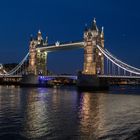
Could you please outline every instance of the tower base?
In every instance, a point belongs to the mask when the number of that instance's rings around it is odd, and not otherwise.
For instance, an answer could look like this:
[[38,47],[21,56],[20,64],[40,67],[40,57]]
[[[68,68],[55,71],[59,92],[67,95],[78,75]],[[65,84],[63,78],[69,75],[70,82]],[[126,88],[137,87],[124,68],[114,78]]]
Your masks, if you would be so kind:
[[95,90],[93,91],[100,90],[107,90],[109,89],[109,85],[107,80],[104,78],[100,78],[96,76],[98,75],[88,75],[80,73],[79,75],[78,73],[78,77],[77,84],[78,89],[85,90]]
[[34,86],[38,86],[39,84],[38,80],[38,76],[37,76],[33,74],[31,74],[23,76],[23,78],[20,83],[21,86],[31,87]]

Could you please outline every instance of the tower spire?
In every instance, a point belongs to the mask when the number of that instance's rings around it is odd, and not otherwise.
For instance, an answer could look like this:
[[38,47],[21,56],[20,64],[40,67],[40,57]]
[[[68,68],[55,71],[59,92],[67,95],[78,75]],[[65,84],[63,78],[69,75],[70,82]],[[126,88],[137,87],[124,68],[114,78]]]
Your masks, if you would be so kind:
[[93,22],[96,24],[96,18],[94,18]]
[[40,28],[38,31],[38,34],[41,34]]
[[96,18],[94,18],[91,29],[95,31],[99,31],[98,30],[96,23]]
[[102,25],[102,33],[104,33],[104,27]]
[[102,26],[101,34],[101,38],[105,37],[104,36],[104,27]]
[[38,40],[40,44],[42,40],[43,40],[41,31],[40,30],[39,28],[37,36],[37,40]]
[[46,36],[45,44],[48,45],[48,36]]

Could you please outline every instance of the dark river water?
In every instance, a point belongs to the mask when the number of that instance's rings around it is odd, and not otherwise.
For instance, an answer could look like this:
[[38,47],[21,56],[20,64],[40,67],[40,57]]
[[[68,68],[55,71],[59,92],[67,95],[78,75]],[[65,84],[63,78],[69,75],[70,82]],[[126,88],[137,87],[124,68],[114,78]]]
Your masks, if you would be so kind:
[[77,91],[76,87],[50,88],[23,88],[11,86],[9,87],[4,86],[0,86],[0,140],[22,140],[26,139],[45,140],[140,140],[140,87],[111,87],[109,91],[103,92],[81,92]]

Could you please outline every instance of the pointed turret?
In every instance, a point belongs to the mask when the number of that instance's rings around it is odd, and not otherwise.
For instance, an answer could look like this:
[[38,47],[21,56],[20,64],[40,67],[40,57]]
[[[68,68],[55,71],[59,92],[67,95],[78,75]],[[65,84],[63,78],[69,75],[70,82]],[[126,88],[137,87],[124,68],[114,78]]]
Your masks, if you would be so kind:
[[91,30],[98,31],[98,29],[96,23],[96,19],[94,18],[92,25]]
[[48,36],[46,36],[45,44],[48,45]]
[[101,38],[105,37],[104,36],[104,27],[102,26],[101,34]]
[[38,41],[42,41],[43,40],[41,31],[39,29],[38,33],[37,38]]
[[39,28],[38,34],[41,34],[41,32]]

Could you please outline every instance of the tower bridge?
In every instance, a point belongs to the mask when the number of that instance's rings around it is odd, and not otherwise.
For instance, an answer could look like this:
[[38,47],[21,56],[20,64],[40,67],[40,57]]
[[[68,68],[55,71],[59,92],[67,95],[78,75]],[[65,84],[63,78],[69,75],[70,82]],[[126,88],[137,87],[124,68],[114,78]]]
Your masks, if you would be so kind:
[[64,44],[60,42],[57,41],[55,44],[51,45],[48,44],[48,36],[44,42],[42,35],[40,31],[39,31],[36,39],[32,38],[31,38],[29,50],[30,55],[29,58],[29,69],[30,73],[32,73],[36,75],[38,74],[47,75],[46,70],[47,58],[47,54],[50,52],[62,50],[66,50],[79,48],[83,48],[84,50],[84,60],[83,73],[86,74],[103,74],[104,72],[104,56],[100,54],[98,49],[96,46],[97,44],[104,48],[104,33],[103,28],[99,30],[96,24],[96,20],[94,19],[90,28],[86,28],[84,32],[84,39],[83,41],[64,43]]
[[[99,28],[96,23],[96,20],[94,19],[90,27],[86,27],[83,34],[83,39],[80,40],[82,41],[78,41],[74,42],[72,41],[65,43],[64,43],[57,41],[57,42],[53,44],[49,44],[48,42],[48,38],[47,36],[45,40],[43,39],[41,31],[39,30],[36,38],[31,37],[31,39],[29,45],[29,52],[21,62],[13,69],[9,72],[0,75],[6,77],[16,75],[20,75],[22,74],[38,76],[40,75],[44,76],[48,76],[47,69],[48,62],[47,61],[47,56],[51,53],[55,51],[67,50],[76,49],[84,49],[84,58],[83,69],[77,76],[78,82],[77,82],[79,86],[84,87],[84,86],[89,87],[104,87],[108,84],[107,80],[118,79],[125,79],[129,80],[133,79],[140,79],[140,69],[134,67],[127,64],[123,62],[119,59],[117,58],[106,49],[104,47],[104,28]],[[24,63],[28,61],[28,65]],[[28,80],[30,79],[29,77]]]

